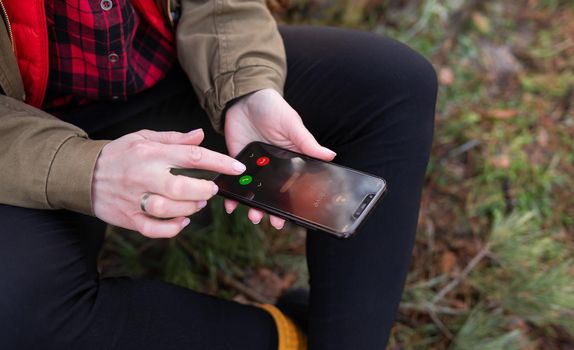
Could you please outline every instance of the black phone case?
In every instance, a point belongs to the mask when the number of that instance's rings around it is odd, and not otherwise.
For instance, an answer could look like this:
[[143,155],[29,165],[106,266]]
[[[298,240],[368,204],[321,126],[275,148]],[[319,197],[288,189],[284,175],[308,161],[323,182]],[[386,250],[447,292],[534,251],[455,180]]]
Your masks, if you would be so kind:
[[[335,231],[328,227],[304,220],[291,214],[259,202],[253,201],[221,188],[219,190],[218,195],[235,200],[246,205],[262,210],[273,215],[277,216],[301,226],[312,230],[325,231],[338,238],[345,239],[352,237],[359,231],[373,211],[378,205],[388,190],[388,184],[385,179],[374,175],[365,173],[348,167],[323,161],[294,151],[284,150],[307,158],[311,158],[319,162],[328,163],[333,166],[344,168],[370,176],[378,178],[384,182],[384,186],[376,195],[365,210],[364,214],[361,215],[359,223],[355,226],[353,230],[344,232]],[[249,149],[252,144],[261,144],[283,150],[279,147],[255,141],[245,146],[235,158],[238,159]],[[213,181],[217,180],[218,174]]]

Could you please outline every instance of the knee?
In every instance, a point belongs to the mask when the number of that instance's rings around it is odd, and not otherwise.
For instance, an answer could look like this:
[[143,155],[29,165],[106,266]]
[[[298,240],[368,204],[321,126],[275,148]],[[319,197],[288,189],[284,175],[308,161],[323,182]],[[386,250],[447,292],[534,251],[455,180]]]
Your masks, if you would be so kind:
[[432,104],[433,108],[437,95],[438,81],[436,72],[433,66],[429,60],[417,52],[405,46],[404,45],[403,52],[404,61],[401,66],[402,76],[401,76],[404,81],[404,87],[408,89],[409,95],[413,98],[421,99],[426,102]]
[[393,132],[404,136],[403,140],[410,140],[420,146],[416,148],[424,148],[425,155],[429,152],[433,136],[435,111],[438,85],[438,81],[436,71],[428,59],[406,45],[391,39],[381,37],[378,41],[379,45],[374,49],[372,54],[379,63],[371,68],[372,79],[378,82],[373,85],[373,93],[378,101],[379,118],[383,124],[392,127]]
[[[374,74],[380,81],[381,85],[386,86],[393,90],[393,96],[399,96],[404,101],[408,101],[409,104],[419,106],[421,110],[434,110],[437,95],[438,81],[436,72],[430,61],[422,55],[405,44],[399,42],[394,40],[385,38],[381,40],[381,44],[376,51],[380,61],[385,63],[376,66]],[[430,114],[434,115],[434,113],[425,113]],[[388,90],[384,91],[388,94]]]
[[427,128],[432,130],[434,123],[435,112],[437,96],[438,81],[435,69],[427,59],[417,54],[418,56],[415,64],[411,67],[414,81],[411,82],[412,90],[410,95],[411,99],[411,103],[419,105],[420,111],[418,114],[419,122]]
[[352,66],[353,78],[346,77],[347,81],[341,82],[344,87],[352,84],[352,88],[357,91],[357,95],[365,97],[370,101],[377,100],[389,108],[393,107],[398,103],[407,103],[427,113],[417,113],[420,118],[431,119],[420,122],[432,123],[437,94],[437,74],[429,60],[405,44],[381,35],[369,33],[357,34],[363,44],[353,50],[346,50],[339,60],[342,63]]
[[430,152],[430,147],[433,139],[438,83],[437,75],[435,70],[431,63],[424,57],[415,51],[407,49],[411,51],[409,58],[404,64],[403,71],[406,72],[403,77],[402,87],[405,98],[405,108],[410,111],[408,116],[404,122],[417,137],[417,141],[421,146],[425,146],[425,153]]

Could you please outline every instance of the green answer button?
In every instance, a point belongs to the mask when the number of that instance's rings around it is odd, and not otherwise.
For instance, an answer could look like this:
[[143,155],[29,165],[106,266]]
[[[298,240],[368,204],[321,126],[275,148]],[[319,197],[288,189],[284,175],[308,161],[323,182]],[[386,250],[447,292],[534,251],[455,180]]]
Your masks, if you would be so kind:
[[250,175],[244,175],[239,179],[239,183],[242,185],[247,185],[251,183],[253,179]]

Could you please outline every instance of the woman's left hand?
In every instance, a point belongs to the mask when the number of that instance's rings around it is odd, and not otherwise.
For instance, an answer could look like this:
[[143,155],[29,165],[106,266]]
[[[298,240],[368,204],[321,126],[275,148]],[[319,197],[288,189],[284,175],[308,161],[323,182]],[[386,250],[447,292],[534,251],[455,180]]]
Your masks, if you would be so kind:
[[[299,115],[283,98],[278,92],[272,89],[262,89],[242,98],[229,108],[226,114],[224,130],[227,145],[230,155],[234,157],[248,144],[253,141],[260,141],[271,144],[329,162],[337,155],[332,151],[320,145],[304,125]],[[265,214],[261,211],[250,207],[248,217],[254,224],[258,224]],[[277,229],[281,229],[284,224],[284,220],[278,217],[270,216],[270,223]],[[238,206],[238,202],[226,199],[225,204],[226,212],[231,213]]]

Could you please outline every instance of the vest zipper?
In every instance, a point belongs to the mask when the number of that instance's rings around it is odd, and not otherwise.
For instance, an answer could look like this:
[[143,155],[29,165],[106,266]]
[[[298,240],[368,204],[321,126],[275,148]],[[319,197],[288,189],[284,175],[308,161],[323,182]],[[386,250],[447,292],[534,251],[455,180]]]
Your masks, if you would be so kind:
[[173,17],[171,11],[171,0],[167,0],[165,1],[166,5],[166,12],[169,21],[173,29],[174,26],[174,22]]
[[169,0],[165,0],[166,7],[165,11],[168,18],[169,24],[170,24],[172,29],[174,29],[178,21],[181,14],[181,5],[180,1]]
[[2,16],[4,17],[4,21],[5,21],[9,37],[13,51],[14,51],[14,47],[13,36],[11,27],[6,10],[2,2],[2,0],[0,0],[0,8],[2,12]]

